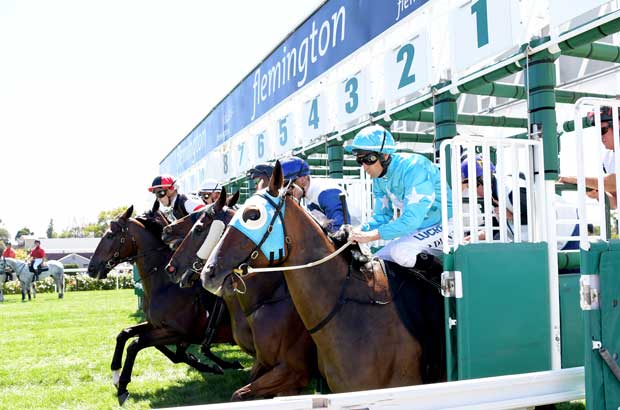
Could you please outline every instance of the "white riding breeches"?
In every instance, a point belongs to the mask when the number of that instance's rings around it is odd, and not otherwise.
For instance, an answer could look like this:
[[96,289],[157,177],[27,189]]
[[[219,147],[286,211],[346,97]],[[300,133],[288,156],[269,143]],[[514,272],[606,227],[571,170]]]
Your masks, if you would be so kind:
[[443,243],[441,222],[430,227],[415,231],[407,235],[391,241],[387,244],[374,255],[377,257],[394,262],[399,265],[406,267],[414,267],[419,253],[424,251],[436,256],[441,255]]
[[35,269],[36,270],[38,266],[42,264],[43,260],[42,258],[35,258],[33,262],[33,269]]

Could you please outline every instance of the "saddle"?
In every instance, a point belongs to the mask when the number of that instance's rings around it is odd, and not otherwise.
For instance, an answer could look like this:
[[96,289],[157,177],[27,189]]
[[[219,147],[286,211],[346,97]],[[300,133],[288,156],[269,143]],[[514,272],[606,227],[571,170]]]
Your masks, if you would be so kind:
[[47,271],[50,269],[49,268],[45,262],[43,262],[37,267],[36,271],[34,268],[32,263],[29,264],[29,271],[34,274],[37,275],[45,271]]

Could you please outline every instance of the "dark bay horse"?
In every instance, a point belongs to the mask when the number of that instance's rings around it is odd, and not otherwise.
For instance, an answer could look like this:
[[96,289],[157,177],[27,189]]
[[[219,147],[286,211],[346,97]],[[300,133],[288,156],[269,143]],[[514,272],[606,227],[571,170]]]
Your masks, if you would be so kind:
[[[229,308],[229,312],[239,311],[242,315],[243,320],[249,322],[256,359],[250,378],[250,383],[234,392],[232,400],[242,400],[257,397],[270,397],[276,395],[297,395],[309,382],[312,376],[316,374],[316,348],[297,313],[291,299],[282,274],[279,271],[246,279],[230,276],[224,283],[222,296]],[[167,267],[168,272],[176,276],[177,281],[182,275],[185,281],[194,278],[202,267],[203,262],[195,259],[197,251],[206,258],[206,254],[210,253],[209,244],[214,246],[234,213],[231,209],[224,207],[224,202],[220,200],[214,204],[196,224],[180,246]],[[215,241],[210,240],[213,234],[217,230]],[[232,315],[231,320],[239,320],[238,316]],[[220,198],[225,197],[224,187]],[[219,227],[212,227],[222,220]]]
[[[343,392],[420,384],[422,380],[421,343],[408,332],[399,317],[395,305],[390,302],[389,286],[385,277],[375,272],[368,279],[351,265],[344,252],[326,262],[313,268],[301,268],[285,271],[284,275],[293,300],[306,329],[310,329],[318,350],[319,369],[333,392]],[[211,254],[201,275],[204,287],[213,292],[220,293],[224,282],[239,266],[247,263],[253,267],[266,267],[270,263],[259,244],[272,237],[281,250],[279,267],[298,266],[319,260],[334,252],[336,248],[316,222],[289,196],[279,195],[283,182],[281,167],[277,161],[266,192],[257,193],[240,209],[221,239]],[[245,282],[265,274],[251,271],[242,277]]]
[[[112,268],[123,261],[132,260],[137,264],[145,293],[143,310],[146,316],[145,322],[125,328],[119,333],[111,365],[119,403],[123,404],[129,394],[127,390],[136,356],[140,350],[153,346],[175,363],[185,363],[202,372],[222,373],[221,367],[204,364],[186,350],[192,344],[203,344],[208,323],[207,311],[213,304],[215,299],[198,285],[183,290],[171,281],[163,269],[173,252],[161,241],[162,225],[153,215],[131,218],[134,207],[130,207],[125,213],[112,222],[97,247],[88,268],[90,277],[105,277]],[[217,326],[218,331],[212,341],[217,342],[233,342],[229,324],[223,323]],[[128,347],[124,365],[121,366],[124,347],[128,339],[136,337]],[[169,349],[166,345],[176,345],[176,352]]]

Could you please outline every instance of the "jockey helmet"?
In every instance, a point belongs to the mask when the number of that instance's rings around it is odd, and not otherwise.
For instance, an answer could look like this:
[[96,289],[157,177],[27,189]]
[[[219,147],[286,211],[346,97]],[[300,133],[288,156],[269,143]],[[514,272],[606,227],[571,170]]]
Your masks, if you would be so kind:
[[310,175],[310,170],[309,166],[307,162],[301,158],[294,156],[283,159],[281,162],[282,172],[285,180],[294,180],[300,177]]
[[268,164],[264,163],[263,164],[259,164],[255,166],[248,171],[248,177],[252,179],[255,178],[259,177],[263,177],[270,178],[274,167]]
[[[462,182],[465,183],[468,181],[469,174],[469,170],[468,159],[464,158],[461,164],[461,170]],[[483,161],[481,156],[477,154],[475,161],[475,166],[476,178],[481,178],[483,175]],[[494,174],[496,171],[495,165],[491,162],[490,167],[491,174]]]
[[210,179],[206,180],[202,187],[200,188],[199,193],[200,194],[216,192],[220,192],[222,189],[222,185],[217,182],[216,180]]
[[174,188],[175,181],[172,177],[167,175],[162,175],[164,176],[159,176],[155,177],[150,187],[148,188],[149,192],[155,192],[162,189],[169,189]]
[[347,144],[345,147],[346,151],[350,153],[363,152],[373,152],[391,154],[395,152],[397,148],[395,140],[390,131],[379,125],[372,125],[363,128],[356,134],[351,144]]
[[[600,106],[600,119],[602,123],[604,121],[612,123],[613,119],[613,112],[617,109],[610,106]],[[587,119],[590,126],[595,126],[595,112],[592,111],[587,113]]]

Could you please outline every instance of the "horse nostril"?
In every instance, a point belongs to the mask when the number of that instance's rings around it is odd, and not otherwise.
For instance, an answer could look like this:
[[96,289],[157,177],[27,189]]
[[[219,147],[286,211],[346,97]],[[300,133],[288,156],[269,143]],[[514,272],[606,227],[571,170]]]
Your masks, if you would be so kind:
[[174,266],[172,265],[168,265],[167,270],[170,273],[174,273],[176,270]]

